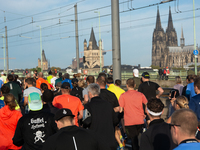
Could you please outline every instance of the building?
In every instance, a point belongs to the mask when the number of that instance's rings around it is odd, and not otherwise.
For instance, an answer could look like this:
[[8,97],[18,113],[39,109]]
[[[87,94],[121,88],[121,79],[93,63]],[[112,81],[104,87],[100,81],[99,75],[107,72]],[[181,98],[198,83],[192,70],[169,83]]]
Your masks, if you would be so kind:
[[[49,68],[48,63],[48,62],[46,58],[44,50],[42,50],[42,58],[43,66],[43,70],[48,70],[48,66]],[[41,68],[41,60],[42,59],[38,58],[38,68]]]
[[[188,63],[194,63],[194,54],[193,56],[194,45],[185,45],[185,39],[183,35],[183,28],[181,31],[180,46],[178,46],[177,35],[176,31],[173,25],[173,22],[171,13],[171,9],[169,6],[169,10],[168,25],[165,33],[161,25],[161,23],[159,9],[158,7],[157,11],[156,26],[153,33],[152,44],[152,64],[153,66],[166,67],[166,66],[171,67],[182,67]],[[197,62],[198,62],[200,55],[197,55]]]
[[[87,43],[86,38],[84,41],[84,54],[86,62],[85,64],[84,62],[85,67],[88,71],[89,72],[94,72],[96,73],[100,71],[100,53],[99,46],[97,46],[97,44],[94,33],[93,28],[91,30],[90,40],[89,41],[89,46]],[[101,53],[101,65],[103,68],[104,64],[104,57]],[[103,44],[101,43],[103,42],[99,41],[98,45]],[[102,48],[102,45],[101,46]]]

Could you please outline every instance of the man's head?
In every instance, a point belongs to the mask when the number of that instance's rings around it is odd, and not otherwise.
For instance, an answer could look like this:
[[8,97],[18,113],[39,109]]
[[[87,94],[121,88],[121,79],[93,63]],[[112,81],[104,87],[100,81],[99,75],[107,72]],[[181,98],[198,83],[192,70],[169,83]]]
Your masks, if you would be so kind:
[[53,71],[52,76],[56,77],[57,73],[55,71],[54,73]]
[[154,98],[149,100],[148,100],[146,112],[150,119],[151,120],[153,120],[157,118],[160,118],[163,112],[164,106],[164,105],[160,99]]
[[108,87],[111,83],[112,85],[114,81],[113,82],[113,77],[108,77],[106,82],[107,82]]
[[9,74],[7,77],[8,81],[10,82],[14,80],[14,78],[12,74]]
[[54,117],[56,121],[55,121],[57,125],[58,129],[60,129],[64,127],[74,125],[75,123],[74,119],[74,115],[72,113],[70,109],[63,108],[61,109],[60,109],[56,112],[55,117]]
[[135,77],[139,77],[139,70],[138,69],[134,69],[133,72],[133,76]]
[[44,91],[42,95],[42,99],[43,103],[52,103],[53,99],[54,99],[54,95],[52,91],[48,89]]
[[69,79],[69,75],[70,74],[66,73],[63,75],[63,79]]
[[185,108],[177,110],[172,114],[171,119],[171,131],[173,142],[176,144],[180,144],[180,142],[186,139],[195,139],[195,135],[197,130],[198,122],[196,114],[191,110],[189,109],[183,109]]
[[89,75],[86,79],[86,81],[88,85],[95,82],[95,80],[94,76]]
[[97,83],[101,88],[105,88],[106,84],[106,78],[103,76],[99,76],[97,79]]
[[25,81],[26,84],[30,86],[32,85],[32,87],[34,82],[33,78],[27,78]]
[[175,78],[176,84],[181,84],[182,82],[181,77],[180,76],[176,76]]
[[4,72],[1,72],[1,76],[4,76]]
[[26,76],[26,78],[31,78],[31,73],[28,73]]
[[143,72],[142,77],[143,82],[148,81],[149,81],[150,76],[148,72]]
[[48,85],[46,83],[42,83],[40,86],[42,92],[44,92],[47,88],[48,90]]
[[62,78],[62,72],[59,72],[59,78]]
[[95,83],[90,83],[92,84],[88,85],[88,94],[90,99],[94,97],[99,96],[100,92],[100,86],[99,85]]
[[131,78],[126,81],[126,85],[128,89],[134,89],[135,86],[135,82],[133,78]]
[[43,78],[43,73],[41,72],[39,72],[38,75],[39,78]]
[[14,75],[14,71],[11,71],[11,74]]
[[68,82],[64,82],[63,84],[62,82],[61,89],[62,94],[69,94],[71,90],[70,85]]
[[115,81],[115,85],[119,87],[121,86],[121,80],[120,79],[116,79]]
[[199,94],[200,90],[200,77],[197,77],[194,81],[194,89],[197,94]]

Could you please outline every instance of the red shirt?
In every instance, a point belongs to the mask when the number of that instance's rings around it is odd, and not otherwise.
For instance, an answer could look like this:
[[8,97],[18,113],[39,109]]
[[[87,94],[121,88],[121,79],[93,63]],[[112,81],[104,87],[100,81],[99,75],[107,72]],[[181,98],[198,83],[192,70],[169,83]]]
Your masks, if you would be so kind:
[[4,107],[0,109],[0,149],[21,149],[21,147],[18,147],[14,145],[12,139],[14,135],[15,131],[18,121],[22,116],[21,112],[14,110],[10,110],[8,106],[9,105],[5,105]]
[[46,80],[42,78],[38,78],[36,81],[36,88],[42,89],[40,87],[40,86],[42,83],[46,83],[48,87],[49,90],[51,90],[50,84],[49,84],[47,80],[46,82]]
[[84,109],[84,108],[79,98],[77,98],[77,97],[66,94],[64,94],[62,95],[56,96],[53,101],[52,104],[56,107],[60,109],[63,108],[67,108],[71,110],[73,114],[74,116],[75,114],[75,125],[79,126],[78,125],[78,121],[77,117],[78,113],[79,112]]
[[124,118],[125,126],[137,125],[145,123],[144,122],[144,115],[143,104],[146,104],[147,102],[147,100],[145,96],[141,93],[134,90],[128,90],[128,91],[122,94],[121,95],[119,99],[119,104],[124,110]]

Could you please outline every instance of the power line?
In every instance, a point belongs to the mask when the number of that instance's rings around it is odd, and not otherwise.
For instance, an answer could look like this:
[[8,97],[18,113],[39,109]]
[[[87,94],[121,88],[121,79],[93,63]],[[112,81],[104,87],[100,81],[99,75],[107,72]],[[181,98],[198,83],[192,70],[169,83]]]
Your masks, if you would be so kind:
[[[126,30],[132,28],[133,29],[145,27],[151,26],[156,24],[154,23],[148,23],[150,24],[146,24],[140,25],[132,26],[121,28],[119,29],[122,30]],[[193,17],[187,17],[185,18],[175,19],[173,22],[184,20],[193,19]],[[8,46],[11,47],[20,46],[25,45],[34,44],[39,42],[30,42],[32,43],[27,43],[18,45]],[[42,42],[45,42],[50,41],[61,40],[59,37],[59,39],[55,38],[57,39],[46,40]],[[108,33],[112,31],[110,30],[106,30],[108,31],[103,31],[100,33]],[[82,36],[89,35],[91,34],[86,33],[88,34],[83,34],[79,35],[79,37]],[[69,36],[69,38],[76,37],[74,36]],[[164,21],[162,22],[166,23],[169,21]],[[198,18],[200,17],[200,15],[198,16],[195,17]]]

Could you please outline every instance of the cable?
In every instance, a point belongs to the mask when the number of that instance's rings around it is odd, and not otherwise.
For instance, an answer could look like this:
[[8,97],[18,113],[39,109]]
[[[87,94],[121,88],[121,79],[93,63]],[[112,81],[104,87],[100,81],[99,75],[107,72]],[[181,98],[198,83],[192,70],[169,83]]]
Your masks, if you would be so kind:
[[[121,28],[119,29],[122,30],[126,30],[131,28],[135,28],[133,29],[138,28],[145,27],[155,25],[155,23],[148,23],[150,24],[146,24],[140,25],[132,26]],[[185,18],[175,19],[173,22],[184,20],[193,19],[193,17],[189,17]],[[32,43],[28,43],[17,45],[13,45],[8,47],[12,47],[26,45],[37,43],[39,42],[30,42]],[[103,31],[100,33],[108,33],[112,31],[110,30],[106,30],[108,31]],[[53,39],[44,41],[42,42],[51,41],[58,40],[61,38],[57,39]],[[84,34],[78,36],[80,37],[81,36],[89,35],[91,34],[86,33],[88,34]],[[69,38],[74,37],[76,36],[69,36]],[[169,21],[164,21],[162,22],[166,23]],[[200,15],[198,16],[195,17],[198,18],[200,17]]]
[[[15,19],[6,21],[7,22],[13,21],[26,18],[28,17],[32,17],[38,15],[52,11],[66,7],[74,4],[79,3],[83,1],[84,1],[86,0],[81,0],[77,2],[74,2],[70,4],[57,8],[49,10],[42,12],[31,15],[20,18]],[[5,22],[1,22],[0,24],[4,23]],[[5,12],[7,12],[6,10]],[[3,11],[3,10],[2,9],[2,11]]]

